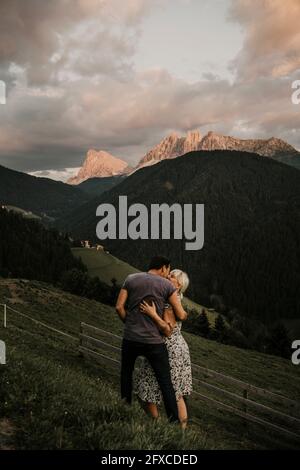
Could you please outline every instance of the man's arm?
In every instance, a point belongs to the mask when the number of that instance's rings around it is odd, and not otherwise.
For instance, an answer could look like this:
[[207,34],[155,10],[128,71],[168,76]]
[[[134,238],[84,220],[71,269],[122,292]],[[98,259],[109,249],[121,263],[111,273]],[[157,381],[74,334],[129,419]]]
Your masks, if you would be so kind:
[[184,310],[176,292],[176,291],[169,297],[168,301],[169,303],[172,307],[175,315],[178,320],[183,321],[187,319],[187,314],[185,310]]
[[128,293],[126,289],[122,288],[121,288],[116,304],[116,311],[123,323],[124,322],[125,322],[126,317],[126,313],[125,306],[128,296]]

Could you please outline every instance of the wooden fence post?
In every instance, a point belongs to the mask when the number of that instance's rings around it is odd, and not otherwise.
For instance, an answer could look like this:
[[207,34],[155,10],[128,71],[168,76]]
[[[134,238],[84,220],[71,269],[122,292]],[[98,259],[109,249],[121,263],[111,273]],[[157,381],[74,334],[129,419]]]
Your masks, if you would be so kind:
[[[248,399],[248,391],[249,390],[245,389],[243,391],[243,397],[244,399]],[[247,413],[247,403],[244,403],[243,405],[243,409],[244,413],[248,414]],[[247,427],[248,421],[247,423],[247,419],[245,419],[244,422],[244,426]]]
[[79,346],[78,355],[81,359],[82,358],[84,357],[83,353],[82,353],[80,348],[83,346],[82,334],[83,334],[82,324],[80,324],[80,329],[79,342]]

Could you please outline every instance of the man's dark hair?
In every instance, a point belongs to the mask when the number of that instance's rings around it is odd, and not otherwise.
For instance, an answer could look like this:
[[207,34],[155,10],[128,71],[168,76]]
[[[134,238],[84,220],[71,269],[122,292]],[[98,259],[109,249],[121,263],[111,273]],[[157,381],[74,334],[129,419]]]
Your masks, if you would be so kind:
[[170,260],[167,258],[163,256],[156,256],[151,259],[151,260],[148,267],[149,270],[154,269],[160,270],[163,266],[169,267],[170,265]]

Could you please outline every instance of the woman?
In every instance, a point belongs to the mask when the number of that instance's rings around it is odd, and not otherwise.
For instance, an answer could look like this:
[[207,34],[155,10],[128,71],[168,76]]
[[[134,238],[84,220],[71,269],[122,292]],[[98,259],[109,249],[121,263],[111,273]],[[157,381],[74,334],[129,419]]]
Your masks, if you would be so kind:
[[[192,379],[190,355],[188,346],[181,333],[181,328],[182,322],[176,319],[172,308],[168,305],[166,305],[163,317],[166,326],[161,328],[161,319],[157,313],[155,303],[150,304],[144,301],[140,307],[141,311],[146,314],[155,321],[165,334],[165,342],[168,350],[172,381],[176,396],[178,408],[179,419],[182,427],[186,427],[188,418],[186,405],[184,397],[191,394],[192,390]],[[152,368],[147,360],[143,357],[141,367],[137,372],[135,381],[137,394],[147,412],[152,416],[158,418],[158,406],[162,400],[162,395]],[[181,299],[189,284],[189,279],[186,273],[178,269],[171,271],[169,279],[177,289],[178,295]]]

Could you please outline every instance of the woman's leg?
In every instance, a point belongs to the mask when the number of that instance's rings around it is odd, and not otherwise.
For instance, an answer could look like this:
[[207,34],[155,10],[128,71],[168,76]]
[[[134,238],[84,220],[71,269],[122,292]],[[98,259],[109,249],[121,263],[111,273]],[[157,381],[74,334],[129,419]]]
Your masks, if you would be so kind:
[[183,397],[180,397],[177,402],[178,409],[178,413],[179,419],[182,429],[186,429],[187,425],[188,417],[187,409],[185,401]]
[[[179,420],[182,428],[185,429],[187,426],[188,418],[187,409],[185,401],[183,397],[181,397],[177,402]],[[156,404],[152,403],[142,402],[143,409],[144,409],[146,413],[154,418],[158,418],[159,416],[159,412]]]
[[156,419],[159,417],[159,412],[156,404],[142,401],[141,399],[140,401],[141,405],[145,412],[150,416]]
[[159,416],[159,412],[156,404],[152,403],[146,403],[146,409],[147,413],[153,417],[153,418],[157,419]]

